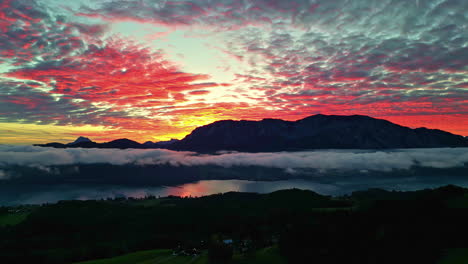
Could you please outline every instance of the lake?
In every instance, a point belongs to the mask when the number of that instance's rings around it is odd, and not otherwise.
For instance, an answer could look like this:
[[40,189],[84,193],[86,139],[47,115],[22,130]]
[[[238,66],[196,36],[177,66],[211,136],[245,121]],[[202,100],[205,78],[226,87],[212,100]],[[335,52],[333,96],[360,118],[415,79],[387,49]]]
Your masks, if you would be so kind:
[[399,177],[393,178],[384,177],[373,180],[361,177],[346,179],[342,178],[328,179],[296,179],[276,181],[221,180],[203,180],[196,182],[183,184],[176,186],[132,186],[110,185],[26,185],[16,186],[0,185],[0,205],[7,205],[32,204],[54,203],[61,200],[88,200],[124,197],[143,198],[150,195],[163,197],[170,196],[195,197],[228,192],[245,192],[268,193],[279,190],[296,188],[301,189],[311,190],[321,194],[335,196],[349,194],[354,191],[372,188],[381,188],[389,190],[400,190],[405,191],[439,187],[445,185],[449,182],[461,186],[468,187],[468,180],[463,177],[417,177],[403,178]]

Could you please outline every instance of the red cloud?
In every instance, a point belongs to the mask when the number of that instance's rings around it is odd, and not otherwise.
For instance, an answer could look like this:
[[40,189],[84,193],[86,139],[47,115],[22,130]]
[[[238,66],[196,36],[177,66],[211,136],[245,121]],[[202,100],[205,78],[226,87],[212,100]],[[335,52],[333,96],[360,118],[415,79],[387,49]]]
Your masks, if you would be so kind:
[[[97,116],[97,120],[88,120],[90,124],[110,125],[120,130],[115,130],[107,137],[114,138],[118,136],[148,139],[173,134],[180,136],[181,131],[188,133],[194,126],[179,126],[174,127],[160,118],[169,116],[157,109],[164,108],[171,108],[178,103],[186,101],[185,92],[194,95],[201,95],[209,93],[204,88],[230,85],[205,82],[209,75],[192,74],[181,71],[163,56],[137,44],[118,39],[114,39],[103,46],[90,45],[87,51],[79,55],[62,60],[60,65],[44,65],[31,69],[20,69],[6,74],[6,76],[29,81],[34,81],[29,87],[36,90],[42,88],[36,84],[41,82],[52,88],[48,94],[60,94],[65,100],[80,99],[75,107],[93,109],[100,108],[104,110]],[[23,105],[29,109],[38,109],[41,103],[12,97],[8,102]],[[199,109],[192,109],[191,114]],[[60,115],[55,120],[60,122]],[[191,118],[187,116],[180,118]]]
[[78,56],[68,58],[62,65],[46,68],[20,70],[9,73],[8,76],[18,78],[43,82],[54,88],[51,92],[65,95],[73,98],[87,100],[91,102],[107,103],[118,105],[137,105],[141,107],[145,106],[145,100],[153,100],[148,105],[155,106],[155,100],[166,99],[184,100],[179,92],[201,89],[199,88],[214,86],[212,83],[192,84],[192,82],[206,80],[210,76],[186,73],[180,71],[171,63],[163,58],[163,56],[139,45],[119,40],[114,40],[103,47],[91,46],[89,50]]
[[190,95],[204,95],[210,93],[210,91],[204,90],[197,90],[189,92]]

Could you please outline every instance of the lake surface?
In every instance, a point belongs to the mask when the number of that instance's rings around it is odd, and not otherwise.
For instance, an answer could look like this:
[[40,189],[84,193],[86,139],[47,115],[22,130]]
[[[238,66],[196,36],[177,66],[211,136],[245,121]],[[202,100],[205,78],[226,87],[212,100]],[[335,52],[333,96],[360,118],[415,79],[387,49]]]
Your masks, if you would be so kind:
[[372,179],[364,178],[335,179],[332,181],[320,179],[296,179],[276,181],[219,180],[204,180],[193,183],[188,183],[177,186],[148,186],[88,185],[33,185],[11,186],[4,185],[0,186],[0,205],[7,205],[32,204],[54,203],[61,200],[87,200],[123,197],[143,198],[150,195],[163,197],[168,196],[196,197],[233,191],[238,192],[245,192],[268,193],[279,190],[296,188],[301,189],[311,190],[321,194],[334,196],[348,194],[354,191],[372,188],[381,188],[389,190],[400,190],[405,191],[439,187],[449,183],[461,186],[468,187],[468,180],[463,177],[421,177],[399,178],[387,178]]

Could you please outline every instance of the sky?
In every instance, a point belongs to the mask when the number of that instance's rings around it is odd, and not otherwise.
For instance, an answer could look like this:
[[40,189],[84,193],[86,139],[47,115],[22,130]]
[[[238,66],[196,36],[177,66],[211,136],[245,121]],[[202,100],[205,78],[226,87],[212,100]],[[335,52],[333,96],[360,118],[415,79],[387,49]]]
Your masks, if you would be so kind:
[[72,141],[78,136],[86,136],[98,142],[127,137],[140,142],[182,138],[196,127],[219,120],[234,119],[260,120],[264,118],[299,119],[315,114],[364,115],[385,119],[405,126],[437,128],[468,137],[468,0],[194,0],[190,1],[142,0],[0,0],[0,144],[23,144]]

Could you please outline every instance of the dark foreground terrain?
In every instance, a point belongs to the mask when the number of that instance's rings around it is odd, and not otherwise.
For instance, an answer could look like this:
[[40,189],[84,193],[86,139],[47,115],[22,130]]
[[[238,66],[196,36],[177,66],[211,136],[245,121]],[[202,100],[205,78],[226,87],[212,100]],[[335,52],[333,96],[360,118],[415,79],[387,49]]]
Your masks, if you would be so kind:
[[354,193],[350,196],[338,197],[323,196],[310,191],[288,190],[265,194],[241,193],[229,193],[197,198],[180,198],[176,197],[87,201],[65,201],[55,204],[36,206],[2,207],[0,211],[0,263],[68,263],[120,256],[125,256],[90,263],[311,263],[467,263],[464,258],[468,242],[468,190],[454,186],[447,186],[437,189],[412,192],[390,192],[377,189]]

